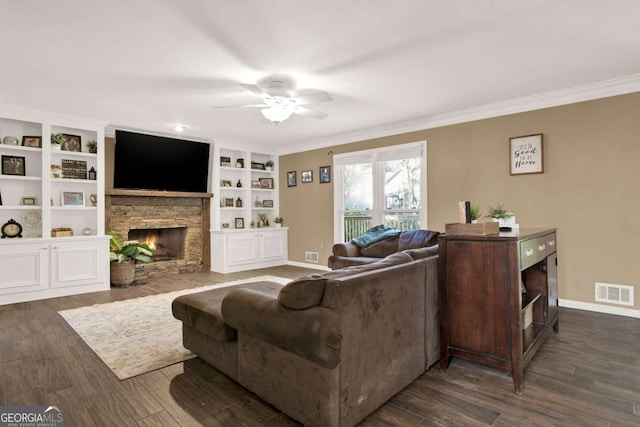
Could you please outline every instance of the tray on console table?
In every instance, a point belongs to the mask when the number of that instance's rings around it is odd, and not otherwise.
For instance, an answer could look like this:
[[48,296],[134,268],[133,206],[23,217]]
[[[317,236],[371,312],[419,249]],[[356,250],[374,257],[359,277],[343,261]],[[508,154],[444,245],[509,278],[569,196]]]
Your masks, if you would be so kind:
[[458,357],[511,372],[516,393],[522,394],[524,386],[524,368],[552,330],[558,331],[556,229],[529,229],[523,228],[494,235],[439,235],[440,254],[439,263],[439,295],[441,339],[441,368],[446,370],[450,357]]

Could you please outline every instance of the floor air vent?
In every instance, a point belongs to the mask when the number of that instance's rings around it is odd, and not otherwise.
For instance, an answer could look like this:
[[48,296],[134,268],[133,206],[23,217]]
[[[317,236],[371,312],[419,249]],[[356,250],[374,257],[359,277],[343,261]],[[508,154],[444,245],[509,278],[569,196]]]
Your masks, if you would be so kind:
[[595,282],[595,302],[605,302],[633,306],[634,297],[633,292],[634,288],[631,286],[611,284]]
[[305,261],[308,262],[318,263],[318,253],[316,252],[310,252],[306,251],[305,254]]

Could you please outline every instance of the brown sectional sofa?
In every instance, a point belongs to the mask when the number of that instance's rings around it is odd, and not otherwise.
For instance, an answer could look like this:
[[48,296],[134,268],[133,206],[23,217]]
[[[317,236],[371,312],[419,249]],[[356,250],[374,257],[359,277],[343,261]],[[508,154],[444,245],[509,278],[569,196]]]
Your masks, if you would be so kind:
[[425,258],[438,254],[438,249],[437,238],[440,233],[435,231],[415,229],[402,231],[399,236],[394,237],[381,240],[362,248],[350,242],[346,242],[334,244],[332,249],[333,255],[329,256],[328,265],[330,269],[338,269],[350,266],[367,264],[376,262],[385,257],[396,252],[411,251],[410,254],[414,259]]
[[299,278],[283,286],[270,282],[250,283],[181,296],[172,302],[174,316],[183,321],[183,345],[265,400],[305,425],[330,426],[353,426],[410,383],[439,359],[439,346],[437,300],[437,257],[415,260],[407,253],[396,253],[377,262]]

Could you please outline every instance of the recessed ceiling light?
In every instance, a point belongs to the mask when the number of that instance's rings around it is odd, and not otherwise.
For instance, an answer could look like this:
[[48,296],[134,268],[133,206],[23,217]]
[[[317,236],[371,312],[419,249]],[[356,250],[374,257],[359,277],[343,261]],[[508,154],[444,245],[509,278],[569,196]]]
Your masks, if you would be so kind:
[[185,130],[183,129],[187,128],[183,125],[174,125],[173,128],[176,132],[181,132]]

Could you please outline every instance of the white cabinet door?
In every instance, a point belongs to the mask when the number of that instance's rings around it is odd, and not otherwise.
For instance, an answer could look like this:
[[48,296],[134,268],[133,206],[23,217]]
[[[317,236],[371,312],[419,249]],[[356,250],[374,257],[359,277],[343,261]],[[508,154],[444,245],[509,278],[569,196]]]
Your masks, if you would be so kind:
[[85,240],[76,242],[64,242],[56,243],[51,245],[51,288],[57,288],[84,285],[99,283],[104,282],[106,273],[105,262],[108,258],[106,242],[104,241]]
[[259,261],[258,244],[257,234],[251,232],[249,233],[239,233],[229,234],[227,237],[227,255],[228,265],[237,265],[254,263]]
[[270,231],[260,233],[260,245],[261,249],[260,253],[262,261],[272,261],[279,260],[286,261],[287,255],[287,246],[286,231]]
[[30,244],[20,244],[4,245],[0,246],[0,295],[4,295],[41,290],[48,288],[48,246],[42,243],[34,243]]

